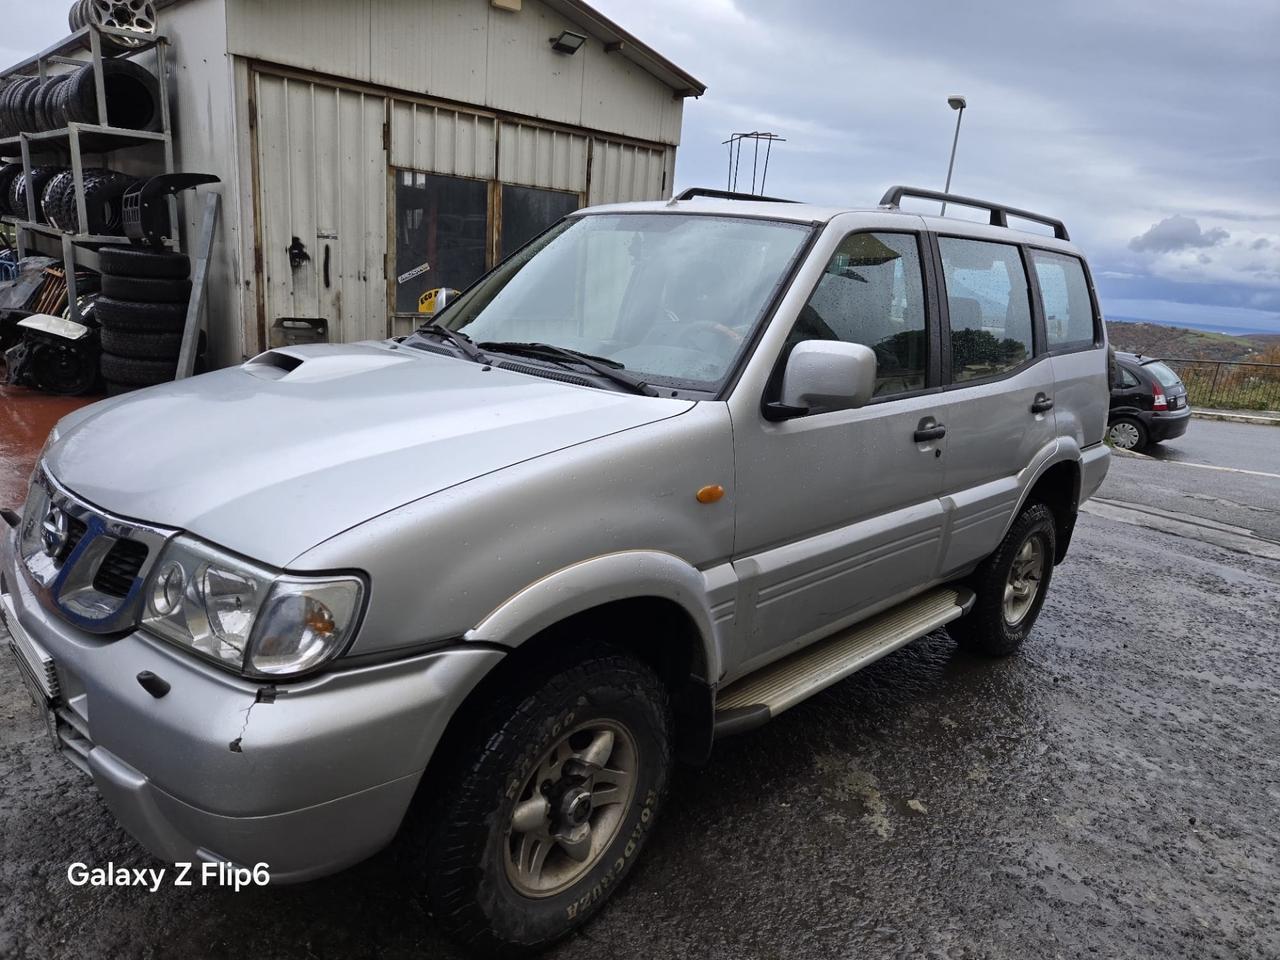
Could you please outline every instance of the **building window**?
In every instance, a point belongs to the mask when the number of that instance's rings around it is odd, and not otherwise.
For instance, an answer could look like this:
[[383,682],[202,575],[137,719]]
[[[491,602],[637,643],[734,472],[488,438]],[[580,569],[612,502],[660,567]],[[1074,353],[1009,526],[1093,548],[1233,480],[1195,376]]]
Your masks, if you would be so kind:
[[463,290],[484,274],[486,267],[486,242],[488,227],[488,184],[484,181],[398,169],[395,182],[395,313],[400,314],[430,313],[432,305],[441,299],[435,291]]
[[1027,279],[1018,248],[1011,245],[966,239],[942,237],[938,241],[942,258],[950,324],[952,380],[956,383],[995,376],[1019,366],[1033,355],[1032,323]]
[[502,197],[501,258],[505,259],[566,215],[579,208],[579,194],[552,190],[503,184]]

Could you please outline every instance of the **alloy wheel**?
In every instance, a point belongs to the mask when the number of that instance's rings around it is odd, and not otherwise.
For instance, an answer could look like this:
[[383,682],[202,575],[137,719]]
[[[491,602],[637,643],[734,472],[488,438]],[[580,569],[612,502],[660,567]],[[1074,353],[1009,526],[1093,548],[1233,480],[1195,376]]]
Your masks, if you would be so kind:
[[506,875],[518,893],[535,898],[549,897],[564,890],[584,876],[598,863],[632,808],[639,765],[635,739],[623,725],[613,720],[592,720],[564,734],[541,758],[521,789],[512,812],[505,847]]
[[1013,627],[1019,624],[1031,609],[1040,591],[1045,571],[1046,553],[1040,537],[1033,535],[1023,542],[1012,562],[1006,583],[1003,600],[1003,613],[1006,623]]

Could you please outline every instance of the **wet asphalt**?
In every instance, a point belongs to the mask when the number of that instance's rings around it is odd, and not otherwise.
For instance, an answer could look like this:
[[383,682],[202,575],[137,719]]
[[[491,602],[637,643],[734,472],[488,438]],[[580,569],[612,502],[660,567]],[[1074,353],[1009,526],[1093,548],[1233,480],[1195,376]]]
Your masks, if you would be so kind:
[[[831,958],[835,957],[1042,958],[1280,958],[1280,561],[1085,513],[1031,640],[1019,656],[993,661],[959,653],[943,631],[920,640],[751,733],[719,744],[707,768],[679,772],[658,829],[630,880],[592,924],[549,953],[553,957]],[[66,880],[67,864],[156,866],[112,820],[86,779],[47,749],[47,738],[7,653],[0,652],[0,957],[454,957],[457,952],[439,939],[390,852],[330,879],[301,886],[242,891],[73,888]],[[1178,503],[1227,512],[1241,528],[1280,509],[1277,480],[1232,492],[1254,509],[1236,510],[1189,495],[1222,493],[1218,473],[1129,458],[1119,461],[1101,494],[1118,502]]]

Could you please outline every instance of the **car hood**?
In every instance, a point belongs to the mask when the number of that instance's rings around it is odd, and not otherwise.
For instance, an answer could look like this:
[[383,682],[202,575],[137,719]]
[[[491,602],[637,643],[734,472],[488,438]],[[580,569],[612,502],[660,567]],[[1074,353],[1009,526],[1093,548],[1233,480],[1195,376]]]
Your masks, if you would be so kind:
[[59,425],[59,437],[45,458],[50,472],[65,487],[111,514],[184,530],[263,562],[283,567],[309,548],[374,516],[485,474],[568,447],[682,413],[692,404],[571,385],[387,344],[313,345],[271,351],[241,366],[111,399],[84,409]]

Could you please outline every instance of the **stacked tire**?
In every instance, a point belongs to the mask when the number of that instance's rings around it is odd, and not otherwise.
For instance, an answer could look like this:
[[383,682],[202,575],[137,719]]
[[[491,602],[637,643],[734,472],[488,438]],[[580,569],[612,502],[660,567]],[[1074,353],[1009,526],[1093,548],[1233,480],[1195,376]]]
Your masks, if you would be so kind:
[[95,311],[99,324],[102,350],[101,372],[110,396],[175,379],[191,289],[189,259],[184,254],[129,246],[107,246],[100,250],[102,295],[96,300]]
[[75,191],[74,176],[70,169],[61,170],[46,182],[39,204],[45,222],[65,232],[100,235],[123,235],[123,198],[126,191],[138,182],[136,177],[103,168],[88,168],[83,171],[83,179],[87,224],[80,225]]
[[[11,80],[0,89],[0,139],[19,134],[63,129],[71,122],[99,124],[96,75],[90,63],[69,72],[46,77],[23,77]],[[102,64],[104,93],[109,126],[146,130],[157,129],[161,119],[159,84],[154,74],[135,62],[125,59],[103,59]],[[93,134],[84,134],[86,150],[92,147]]]

